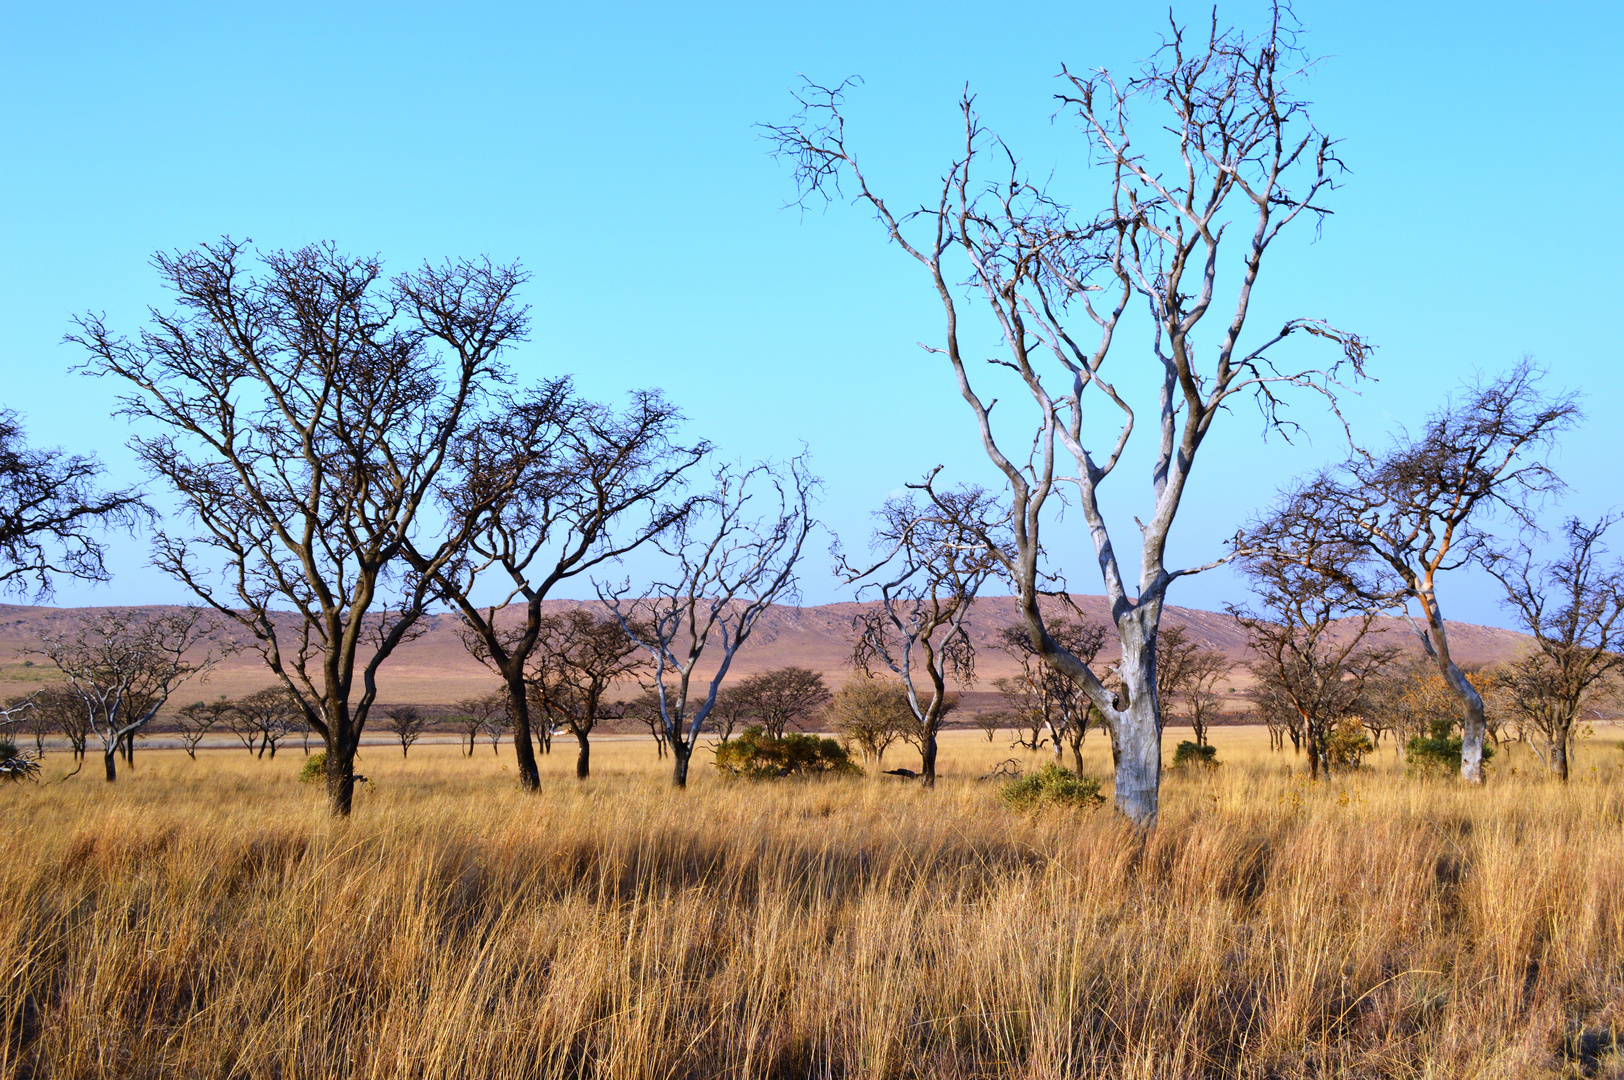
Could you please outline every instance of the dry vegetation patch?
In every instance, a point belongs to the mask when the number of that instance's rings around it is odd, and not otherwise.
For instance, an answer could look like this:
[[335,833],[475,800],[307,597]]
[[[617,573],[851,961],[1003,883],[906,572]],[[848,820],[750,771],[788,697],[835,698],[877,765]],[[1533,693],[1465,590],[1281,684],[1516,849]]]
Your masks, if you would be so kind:
[[[153,753],[114,788],[84,781],[3,791],[14,856],[0,865],[4,965],[0,969],[0,1072],[7,1076],[473,1077],[826,1076],[1460,1076],[1621,1075],[1612,1043],[1624,1004],[1624,789],[1615,760],[1596,749],[1597,772],[1566,787],[1508,772],[1483,792],[1406,778],[1389,767],[1317,785],[1228,747],[1222,769],[1168,777],[1160,828],[1141,837],[1107,810],[1017,813],[970,774],[1009,751],[964,737],[948,745],[949,772],[934,793],[887,779],[744,783],[706,775],[687,792],[670,791],[645,744],[606,743],[590,783],[550,774],[539,799],[516,791],[502,757],[457,758],[454,747],[422,747],[407,763],[370,750],[363,769],[376,778],[349,822],[329,820],[319,793],[295,782],[299,761]],[[311,940],[310,912],[337,907],[360,913],[357,935]]]

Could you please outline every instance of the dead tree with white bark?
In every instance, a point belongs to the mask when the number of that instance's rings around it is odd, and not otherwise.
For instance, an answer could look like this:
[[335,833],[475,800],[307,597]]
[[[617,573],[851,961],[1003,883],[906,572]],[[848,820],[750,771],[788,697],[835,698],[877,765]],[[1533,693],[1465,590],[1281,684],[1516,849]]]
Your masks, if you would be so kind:
[[78,618],[45,638],[37,651],[49,659],[65,677],[67,686],[83,705],[88,727],[102,746],[106,782],[117,780],[116,754],[158,715],[174,691],[192,678],[204,678],[223,653],[236,647],[198,607],[150,614],[134,609],[112,609]]
[[974,682],[975,648],[965,625],[983,586],[1000,571],[1009,554],[992,546],[1006,540],[1008,514],[983,490],[970,486],[937,491],[932,472],[906,496],[889,499],[877,514],[880,521],[870,546],[881,557],[873,563],[856,567],[842,556],[836,569],[846,583],[856,585],[858,600],[874,599],[877,603],[854,616],[853,666],[867,677],[885,670],[899,678],[915,720],[912,740],[921,751],[920,781],[928,788],[935,784],[939,734],[945,714],[956,697],[946,687],[950,679],[962,688]]
[[[1205,566],[1169,567],[1166,548],[1187,484],[1215,422],[1248,395],[1260,404],[1266,429],[1290,428],[1278,411],[1290,391],[1310,391],[1334,403],[1339,371],[1362,372],[1366,343],[1320,319],[1293,317],[1258,328],[1250,316],[1263,265],[1284,231],[1314,232],[1343,171],[1334,140],[1315,128],[1300,90],[1309,62],[1298,46],[1289,10],[1278,4],[1268,27],[1255,37],[1213,23],[1198,34],[1174,24],[1162,47],[1130,78],[1061,69],[1060,111],[1079,128],[1102,192],[1096,207],[1077,214],[1023,174],[1015,154],[985,128],[968,93],[960,100],[963,140],[932,196],[917,208],[890,201],[872,186],[847,135],[843,86],[805,88],[796,120],[766,129],[778,152],[795,163],[802,205],[849,191],[877,217],[888,238],[921,268],[944,309],[944,335],[931,351],[943,359],[971,413],[983,449],[1003,476],[1014,513],[1014,546],[1005,571],[1015,586],[1035,652],[1083,686],[1117,738],[1116,806],[1145,827],[1156,821],[1161,770],[1161,716],[1156,695],[1155,641],[1170,584],[1225,560],[1221,550]],[[1062,490],[1069,491],[1091,544],[1121,646],[1120,688],[1111,689],[1049,632],[1038,603],[1044,581],[1042,528],[1054,519]],[[1138,536],[1139,580],[1125,575],[1108,526],[1104,495],[1142,418],[1148,418],[1154,448]],[[985,368],[970,357],[975,312],[1002,340],[1002,353]],[[1330,345],[1330,361],[1309,361],[1297,345]],[[1025,418],[1009,415],[1011,390],[1028,401]],[[1148,321],[1121,335],[1130,308]]]
[[[809,473],[803,456],[780,467],[764,464],[742,469],[724,466],[716,471],[713,489],[689,502],[682,517],[652,541],[668,560],[669,572],[635,596],[629,579],[616,586],[596,582],[597,592],[625,631],[652,659],[648,676],[658,713],[656,738],[672,751],[674,785],[685,788],[691,758],[735,655],[770,606],[796,595],[796,571],[806,539],[815,525],[810,506],[817,481]],[[699,663],[708,656],[715,669],[707,681],[698,675]]]

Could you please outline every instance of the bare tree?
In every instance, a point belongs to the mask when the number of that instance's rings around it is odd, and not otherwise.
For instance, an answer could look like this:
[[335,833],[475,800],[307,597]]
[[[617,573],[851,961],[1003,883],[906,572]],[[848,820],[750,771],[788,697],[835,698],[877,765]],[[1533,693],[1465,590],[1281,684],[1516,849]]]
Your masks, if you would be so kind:
[[514,297],[525,276],[518,269],[470,260],[423,268],[386,282],[377,259],[344,257],[330,245],[260,254],[257,268],[240,244],[227,239],[195,250],[156,255],[152,261],[178,305],[132,339],[115,336],[98,317],[82,317],[73,339],[90,351],[85,370],[126,380],[136,389],[123,400],[123,414],[158,431],[132,442],[145,466],[180,495],[195,529],[165,528],[156,539],[156,563],[254,638],[268,666],[326,742],[327,789],[332,812],[347,815],[352,804],[355,752],[377,693],[376,672],[409,636],[434,596],[429,582],[463,550],[470,514],[426,518],[449,446],[502,374],[497,358],[525,333],[527,313]]
[[90,711],[84,698],[67,685],[49,685],[30,695],[30,720],[46,732],[54,731],[63,735],[69,743],[73,758],[81,763],[85,758],[87,742],[91,734]]
[[[437,572],[438,588],[464,619],[464,644],[502,679],[507,691],[520,784],[529,791],[539,791],[539,774],[532,737],[532,688],[525,676],[543,626],[542,604],[555,586],[635,550],[672,526],[685,513],[685,503],[662,504],[660,498],[680,489],[686,473],[710,450],[706,443],[685,447],[672,441],[683,417],[656,392],[637,392],[624,412],[579,399],[567,380],[558,380],[507,401],[489,420],[471,429],[454,447],[454,466],[442,487],[442,498],[453,513],[476,523],[468,557]],[[482,606],[472,599],[477,586],[492,577],[502,581],[500,601]],[[535,733],[550,750],[551,726]]]
[[1002,729],[1016,726],[1016,717],[1008,709],[985,710],[975,714],[972,719],[975,727],[983,733],[989,743],[994,742]]
[[1611,514],[1591,525],[1572,518],[1565,524],[1566,552],[1551,563],[1538,563],[1526,538],[1517,554],[1503,553],[1488,566],[1507,591],[1506,605],[1515,612],[1524,630],[1534,638],[1535,647],[1509,665],[1509,695],[1516,712],[1544,739],[1546,766],[1564,782],[1569,779],[1569,759],[1574,730],[1588,701],[1615,688],[1618,673],[1624,669],[1624,566],[1608,558],[1603,536],[1620,518]]
[[421,737],[427,722],[422,709],[412,705],[397,705],[385,708],[384,712],[388,726],[395,735],[401,746],[403,758],[408,756],[410,747]]
[[[724,466],[717,470],[715,488],[694,500],[654,542],[671,562],[671,573],[652,584],[645,599],[632,599],[629,580],[616,588],[597,582],[597,592],[630,637],[653,658],[651,678],[658,706],[660,733],[672,752],[674,784],[685,787],[691,756],[738,649],[745,643],[760,617],[776,602],[794,595],[797,567],[805,541],[815,523],[809,510],[815,480],[808,474],[804,458],[794,458],[783,469],[763,464],[740,470]],[[708,649],[716,650],[714,673],[702,689],[695,684],[697,667]],[[763,514],[754,514],[758,499],[768,501]]]
[[213,701],[195,701],[181,708],[176,715],[177,731],[183,743],[183,748],[190,758],[195,761],[197,747],[213,728],[233,713],[234,703],[221,696]]
[[[102,744],[106,781],[116,781],[116,754],[162,710],[172,692],[193,677],[204,677],[218,660],[209,645],[218,640],[219,628],[197,608],[188,608],[147,615],[135,609],[112,609],[76,618],[66,627],[45,637],[38,651],[54,663],[84,707],[89,729]],[[233,647],[227,642],[215,645],[225,650]]]
[[104,469],[94,457],[69,455],[58,449],[42,450],[26,446],[20,418],[10,410],[0,409],[0,590],[26,591],[31,580],[36,599],[50,596],[54,577],[64,575],[87,581],[105,581],[107,577],[99,532],[109,526],[129,528],[152,513],[133,488],[104,493],[95,484]]
[[[968,93],[961,101],[963,145],[928,202],[918,210],[901,210],[874,191],[847,142],[841,88],[807,87],[795,122],[767,129],[779,152],[795,162],[802,204],[837,195],[843,182],[875,213],[890,239],[923,269],[944,309],[945,336],[939,348],[974,419],[983,448],[1004,477],[1014,516],[1014,544],[1006,565],[1036,652],[1083,686],[1116,737],[1116,807],[1135,822],[1150,826],[1156,819],[1161,768],[1161,721],[1155,686],[1155,642],[1170,583],[1218,563],[1173,570],[1165,564],[1169,535],[1199,453],[1215,423],[1242,394],[1256,397],[1268,428],[1287,427],[1276,412],[1287,389],[1312,389],[1332,400],[1341,364],[1362,372],[1365,343],[1317,319],[1291,318],[1249,335],[1249,318],[1263,261],[1284,229],[1321,220],[1341,169],[1334,141],[1314,128],[1297,87],[1308,68],[1284,5],[1276,4],[1269,28],[1255,39],[1216,24],[1197,39],[1177,25],[1136,76],[1123,83],[1104,71],[1084,77],[1062,68],[1061,110],[1075,120],[1106,179],[1099,212],[1077,216],[1021,174],[1016,154],[985,130]],[[1093,549],[1121,647],[1114,692],[1049,633],[1040,607],[1044,513],[1062,486],[1073,491]],[[1100,492],[1121,461],[1141,413],[1153,417],[1150,505],[1138,515],[1140,580],[1130,587],[1108,529]],[[960,332],[972,310],[960,301],[964,281],[1004,345],[990,375],[974,374]],[[1024,430],[993,424],[992,404],[1008,400],[992,379],[1009,371],[1036,411]],[[1318,368],[1285,357],[1286,343],[1306,336],[1338,346],[1340,359]],[[1110,382],[1106,362],[1122,340],[1148,342],[1141,361]],[[1123,315],[1137,299],[1151,322],[1142,333],[1117,334]],[[1112,410],[1121,423],[1097,442],[1101,408]],[[1135,408],[1130,387],[1154,385],[1151,400]],[[1237,207],[1252,220],[1242,230],[1227,225]],[[1139,106],[1161,113],[1140,126],[1133,113]],[[1074,466],[1056,469],[1061,454]]]
[[502,735],[512,730],[512,721],[508,706],[508,697],[504,688],[502,692],[503,706],[501,710],[491,714],[482,721],[482,727],[489,738],[493,749],[493,755],[499,756],[499,746]]
[[493,721],[500,717],[501,723],[498,733],[506,726],[508,699],[504,689],[483,695],[465,698],[457,702],[455,707],[459,714],[460,729],[467,735],[466,756],[473,757],[476,736]]
[[769,738],[780,739],[789,727],[802,729],[818,714],[831,697],[821,674],[806,668],[791,665],[756,674],[740,681],[731,691],[736,696],[741,716],[751,718],[760,724]]
[[1245,631],[1253,659],[1249,664],[1258,682],[1253,697],[1264,714],[1276,718],[1294,711],[1299,723],[1286,722],[1294,738],[1307,752],[1311,779],[1318,779],[1327,765],[1331,737],[1339,722],[1358,711],[1366,689],[1398,653],[1396,648],[1369,645],[1366,640],[1383,608],[1382,602],[1370,600],[1362,548],[1342,543],[1322,521],[1297,515],[1289,501],[1283,511],[1252,526],[1234,541],[1239,549],[1271,552],[1246,557],[1241,565],[1263,610],[1259,613],[1231,604],[1227,609]]
[[1220,681],[1228,676],[1233,666],[1223,652],[1204,647],[1190,635],[1185,627],[1162,627],[1157,640],[1157,664],[1158,698],[1164,713],[1164,721],[1175,719],[1190,723],[1198,745],[1205,746],[1207,729],[1212,718],[1220,709],[1222,698],[1216,689]]
[[[1070,744],[1076,773],[1083,775],[1081,751],[1093,711],[1084,689],[1058,668],[1045,662],[1033,647],[1029,631],[1024,623],[1003,628],[999,635],[1000,647],[1021,664],[1020,686],[1002,687],[1010,705],[1031,719],[1032,736],[1028,744],[1036,751],[1041,741],[1037,733],[1040,725],[1049,732],[1057,764],[1061,763],[1065,745]],[[1046,619],[1047,631],[1061,646],[1087,664],[1092,664],[1105,643],[1109,631],[1096,622],[1050,617]]]
[[[550,723],[555,721],[576,737],[578,745],[576,776],[580,781],[590,777],[590,736],[598,720],[613,710],[607,696],[619,681],[648,664],[640,646],[616,618],[601,618],[583,609],[575,608],[563,613],[543,617],[533,655],[533,667],[528,677]],[[632,631],[646,630],[632,623]]]
[[[1457,698],[1463,711],[1462,778],[1480,784],[1486,720],[1483,698],[1453,658],[1437,589],[1438,575],[1488,556],[1486,519],[1500,513],[1530,526],[1539,499],[1561,485],[1542,458],[1557,434],[1573,423],[1580,413],[1572,396],[1549,397],[1539,390],[1540,373],[1526,361],[1499,377],[1469,385],[1461,396],[1431,414],[1419,436],[1400,436],[1381,456],[1357,452],[1340,467],[1321,473],[1288,494],[1284,513],[1318,524],[1338,545],[1355,547],[1379,562],[1388,573],[1384,578],[1341,582],[1341,588],[1357,587],[1370,600],[1396,604],[1416,603],[1423,617],[1415,632],[1423,648]],[[1319,567],[1322,574],[1339,575],[1338,566]]]
[[916,723],[905,688],[898,681],[871,677],[859,677],[849,681],[832,694],[825,710],[827,721],[841,737],[862,751],[865,759],[877,769],[883,762],[884,751]]
[[[752,704],[741,691],[741,685],[722,687],[717,694],[716,702],[709,715],[712,731],[722,743],[730,741],[734,733],[751,715]],[[657,695],[643,704],[653,706],[655,716],[659,713]],[[640,708],[639,716],[645,715],[646,711]]]
[[1007,514],[981,489],[968,486],[946,491],[934,490],[934,472],[908,496],[889,499],[877,515],[881,519],[871,545],[881,556],[874,564],[855,568],[842,557],[838,569],[847,583],[857,583],[859,600],[872,596],[879,603],[855,614],[853,665],[866,676],[885,669],[900,678],[916,721],[914,738],[921,751],[921,781],[929,788],[936,780],[937,739],[950,698],[945,683],[952,677],[961,687],[974,682],[974,644],[964,625],[981,588],[999,569],[1003,552],[996,549]]
[[[641,695],[623,705],[622,716],[639,721],[647,727],[656,746],[657,759],[664,760],[668,746],[658,690],[646,685]],[[717,693],[716,702],[708,717],[726,726],[721,741],[730,739],[738,714],[730,709],[720,712],[726,706],[728,689],[724,688]]]
[[231,703],[231,709],[226,715],[226,722],[251,754],[258,758],[274,758],[280,744],[299,730],[302,713],[298,702],[280,685],[260,689]]

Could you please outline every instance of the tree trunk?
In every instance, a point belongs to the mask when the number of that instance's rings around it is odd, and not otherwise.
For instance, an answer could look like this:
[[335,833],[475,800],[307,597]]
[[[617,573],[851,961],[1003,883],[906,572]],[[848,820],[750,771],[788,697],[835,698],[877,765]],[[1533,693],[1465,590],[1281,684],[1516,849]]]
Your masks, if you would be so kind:
[[673,783],[678,788],[685,788],[687,784],[690,748],[684,739],[672,739],[670,749],[673,760]]
[[[1464,702],[1461,773],[1462,779],[1471,784],[1481,784],[1485,781],[1482,769],[1484,738],[1487,727],[1482,699],[1474,689]],[[1461,682],[1465,682],[1464,676],[1460,676]]]
[[1144,627],[1143,622],[1160,614],[1140,609],[1117,625],[1122,647],[1122,663],[1119,669],[1124,701],[1113,726],[1117,756],[1115,766],[1115,803],[1117,810],[1141,828],[1152,828],[1157,821],[1161,764],[1161,725],[1156,695],[1155,634]]
[[1565,783],[1569,780],[1568,732],[1564,729],[1554,732],[1548,743],[1548,769]]
[[354,748],[342,739],[334,738],[327,741],[325,768],[330,809],[334,816],[347,817],[352,809],[354,785]]
[[475,738],[478,732],[471,732],[468,741],[468,748],[465,756],[473,757],[475,748]]
[[1084,777],[1084,770],[1081,752],[1082,740],[1078,739],[1072,743],[1072,747],[1074,763],[1074,771],[1079,778]]
[[513,739],[521,787],[526,791],[540,792],[539,771],[534,750],[525,684],[521,676],[508,679],[509,702],[513,723]]
[[586,780],[590,774],[590,746],[588,734],[578,731],[576,735],[578,742],[578,756],[576,766],[576,776],[578,780]]
[[104,753],[105,781],[109,783],[115,782],[117,774],[116,761],[120,744],[116,743]]
[[936,781],[936,766],[938,750],[937,736],[935,730],[931,729],[926,731],[921,748],[922,757],[921,780],[922,785],[927,788],[933,787]]

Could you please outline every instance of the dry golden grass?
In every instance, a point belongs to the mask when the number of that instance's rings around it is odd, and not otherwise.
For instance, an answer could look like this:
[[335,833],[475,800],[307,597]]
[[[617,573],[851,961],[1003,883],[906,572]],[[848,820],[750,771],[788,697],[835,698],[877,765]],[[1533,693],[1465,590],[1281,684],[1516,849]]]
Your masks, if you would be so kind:
[[[540,799],[513,788],[511,749],[461,759],[455,747],[367,748],[360,768],[375,779],[346,823],[326,819],[320,792],[297,784],[298,752],[260,763],[238,753],[149,752],[112,789],[84,774],[65,784],[0,790],[11,841],[0,867],[0,1076],[139,1077],[1053,1077],[1316,1076],[1515,1077],[1624,1073],[1612,1041],[1624,1018],[1624,763],[1613,734],[1589,747],[1566,789],[1513,759],[1483,792],[1403,779],[1384,755],[1373,771],[1312,786],[1267,752],[1262,732],[1221,728],[1213,738],[1229,763],[1212,775],[1169,777],[1160,828],[1141,837],[1106,811],[1017,816],[972,776],[1010,751],[955,734],[943,754],[950,773],[933,793],[891,780],[748,785],[701,773],[689,792],[670,791],[647,741],[602,743],[591,782],[576,785],[568,746],[553,755]],[[1094,767],[1105,774],[1104,741],[1091,738]]]

